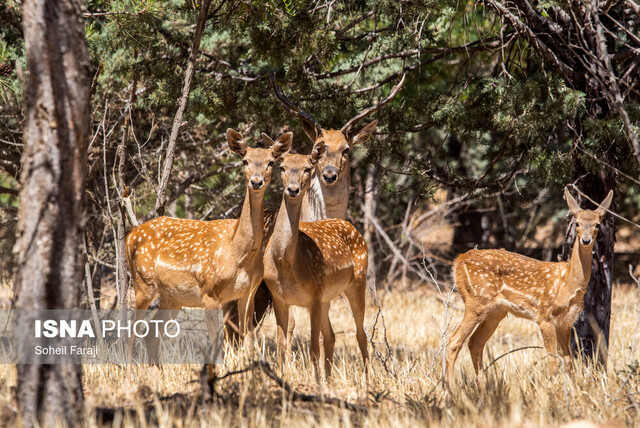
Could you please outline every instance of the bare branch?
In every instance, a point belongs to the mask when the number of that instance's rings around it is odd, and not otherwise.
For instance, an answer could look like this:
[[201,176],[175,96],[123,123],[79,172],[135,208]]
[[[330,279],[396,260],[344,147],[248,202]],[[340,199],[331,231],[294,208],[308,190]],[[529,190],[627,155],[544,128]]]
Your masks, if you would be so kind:
[[339,36],[343,34],[355,26],[362,21],[372,16],[373,16],[374,12],[375,11],[371,10],[357,18],[351,22],[347,25],[336,32],[336,36]]
[[515,15],[502,4],[494,0],[486,0],[486,3],[502,17],[507,20],[514,29],[521,34],[533,45],[534,45],[544,60],[551,65],[559,70],[562,75],[568,78],[573,74],[573,70],[561,60],[558,57],[543,41],[539,39],[533,31]]
[[166,191],[170,175],[172,168],[176,142],[181,125],[182,127],[183,116],[188,100],[196,62],[199,52],[199,47],[203,31],[207,18],[207,11],[210,4],[210,0],[203,0],[198,18],[193,44],[189,57],[188,64],[185,74],[184,82],[178,108],[174,120],[168,144],[166,151],[166,155],[158,188],[158,192],[155,207],[155,212],[159,215],[164,215],[166,200]]
[[[596,29],[597,46],[599,59],[603,62],[609,78],[609,82],[611,87],[613,103],[624,125],[627,134],[632,144],[637,161],[640,165],[640,145],[638,138],[624,106],[624,101],[621,95],[617,78],[613,69],[604,34],[602,24],[600,20],[596,5],[592,3],[591,13]],[[606,87],[602,89],[607,91]]]

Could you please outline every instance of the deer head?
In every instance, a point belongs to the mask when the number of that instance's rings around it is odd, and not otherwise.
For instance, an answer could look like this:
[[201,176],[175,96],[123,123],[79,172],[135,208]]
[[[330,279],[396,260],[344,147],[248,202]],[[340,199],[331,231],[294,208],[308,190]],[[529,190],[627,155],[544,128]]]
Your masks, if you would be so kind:
[[245,179],[249,191],[254,192],[264,192],[266,186],[270,181],[274,164],[290,149],[293,137],[292,133],[288,132],[280,136],[277,140],[273,141],[270,137],[263,133],[261,138],[266,148],[253,148],[247,147],[242,135],[229,127],[227,130],[227,138],[230,150],[242,158],[244,167]]
[[596,239],[598,232],[597,227],[603,219],[612,201],[613,191],[610,191],[607,196],[596,210],[587,210],[581,209],[576,201],[565,187],[565,196],[568,206],[576,221],[577,240],[581,245],[586,246],[593,245]]
[[300,199],[306,192],[309,186],[313,168],[317,165],[325,150],[325,145],[323,141],[319,141],[314,146],[310,155],[290,154],[285,155],[281,163],[281,176],[284,189],[285,187],[284,196],[292,200]]
[[294,104],[285,96],[281,88],[277,84],[273,73],[271,79],[275,92],[281,103],[286,110],[301,120],[304,132],[314,144],[320,141],[324,142],[326,155],[316,164],[316,172],[324,185],[329,186],[335,185],[343,174],[349,175],[349,152],[357,144],[367,142],[375,130],[378,120],[373,121],[356,131],[352,131],[355,124],[364,118],[381,109],[395,97],[404,83],[405,76],[404,73],[399,83],[393,87],[387,97],[376,104],[361,111],[347,122],[340,130],[326,130],[321,127],[310,114]]

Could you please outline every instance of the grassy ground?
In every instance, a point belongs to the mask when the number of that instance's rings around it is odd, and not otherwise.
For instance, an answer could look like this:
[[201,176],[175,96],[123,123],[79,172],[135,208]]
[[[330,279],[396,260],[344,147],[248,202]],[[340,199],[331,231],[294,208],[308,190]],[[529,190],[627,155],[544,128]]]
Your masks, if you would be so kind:
[[[229,376],[216,383],[214,399],[203,407],[198,383],[200,366],[135,367],[129,382],[123,369],[109,365],[84,365],[84,389],[90,426],[108,425],[213,426],[405,426],[429,424],[435,426],[556,426],[580,419],[617,426],[640,426],[640,349],[640,302],[636,288],[618,286],[614,291],[609,358],[606,372],[600,372],[578,361],[573,371],[551,376],[547,368],[548,358],[542,349],[529,348],[511,353],[497,360],[486,373],[486,382],[477,385],[467,349],[462,351],[456,367],[456,384],[449,394],[440,385],[442,370],[442,331],[456,325],[462,316],[462,301],[454,294],[445,316],[445,306],[437,293],[423,289],[382,293],[381,298],[391,356],[384,367],[379,359],[374,358],[368,386],[364,382],[362,364],[356,342],[354,325],[349,311],[340,299],[332,303],[331,318],[337,337],[334,376],[319,387],[312,373],[308,346],[309,328],[307,311],[296,309],[295,356],[283,373],[272,363],[276,373],[289,383],[297,393],[341,399],[357,409],[352,411],[337,404],[321,404],[293,399],[272,379],[259,369]],[[513,349],[543,344],[536,324],[509,316],[500,326],[485,349],[485,365]],[[218,376],[245,368],[260,358],[274,363],[274,317],[270,313],[252,345],[238,351],[228,350],[224,364],[217,367]],[[16,409],[12,393],[16,383],[15,367],[0,366],[0,413],[10,418]],[[382,340],[382,327],[379,321],[373,337],[377,348],[385,357],[388,351]],[[371,303],[365,325],[370,326],[376,312]]]

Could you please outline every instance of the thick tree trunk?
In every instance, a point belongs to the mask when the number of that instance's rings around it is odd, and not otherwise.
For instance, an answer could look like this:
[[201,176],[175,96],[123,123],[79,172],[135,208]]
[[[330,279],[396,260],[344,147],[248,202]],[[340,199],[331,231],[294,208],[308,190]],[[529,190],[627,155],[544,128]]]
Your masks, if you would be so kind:
[[[79,307],[83,281],[82,243],[83,221],[83,199],[86,165],[89,118],[90,63],[84,36],[80,2],[76,0],[25,0],[23,6],[23,24],[27,57],[28,78],[25,92],[26,128],[24,134],[24,146],[17,239],[15,247],[17,266],[15,281],[16,295],[15,309],[58,309]],[[76,365],[17,365],[18,377],[17,397],[22,421],[25,426],[52,425],[57,421],[70,426],[76,425],[82,420],[83,398],[81,379],[81,367]]]
[[[572,335],[572,351],[580,350],[583,356],[590,358],[606,367],[610,325],[615,235],[615,224],[613,216],[607,215],[599,227],[599,233],[593,249],[592,268],[592,273],[584,299],[584,309],[580,315],[574,327],[577,333],[578,341]],[[615,189],[615,173],[608,168],[603,168],[598,173],[586,172],[580,164],[575,169],[574,176],[579,177],[575,185],[593,200],[600,202],[605,198],[609,191]],[[575,227],[573,227],[565,245],[565,249],[572,247],[575,240]],[[582,208],[596,208],[593,204],[580,197],[578,201]],[[609,163],[614,162],[604,153],[603,158]],[[610,210],[615,211],[615,194]],[[564,251],[567,256],[570,252]]]

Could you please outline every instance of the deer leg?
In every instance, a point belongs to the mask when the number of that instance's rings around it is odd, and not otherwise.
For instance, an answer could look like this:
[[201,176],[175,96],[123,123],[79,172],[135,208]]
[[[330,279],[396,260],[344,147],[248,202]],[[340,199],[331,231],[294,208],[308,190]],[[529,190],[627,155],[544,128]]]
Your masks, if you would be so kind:
[[291,355],[292,351],[292,342],[293,332],[295,328],[295,320],[293,316],[293,314],[289,314],[287,330],[287,334],[286,351],[288,355]]
[[564,359],[565,365],[568,369],[572,367],[572,363],[570,347],[571,331],[572,331],[571,327],[560,327],[556,329],[556,335],[558,343],[558,347],[561,355]]
[[[150,291],[151,289],[140,277],[136,277],[135,296],[135,309],[132,324],[133,325],[144,317],[144,313],[149,307],[155,295]],[[126,357],[129,364],[132,360],[133,352],[135,344],[135,335],[131,334],[127,341],[127,350]]]
[[542,335],[545,348],[550,355],[551,353],[552,359],[550,365],[552,372],[556,373],[558,369],[558,362],[556,358],[558,354],[556,331],[555,327],[552,322],[548,321],[540,321],[539,325]]
[[463,319],[456,329],[454,330],[449,339],[449,346],[446,359],[446,381],[450,388],[453,384],[453,372],[456,359],[464,343],[474,330],[476,326],[480,321],[480,317],[477,312],[473,312],[465,308],[465,313]]
[[364,330],[364,321],[366,305],[366,277],[361,280],[355,289],[352,288],[345,292],[347,298],[353,315],[356,329],[356,336],[363,361],[365,374],[365,378],[368,379],[368,351],[367,346],[368,342],[366,334]]
[[233,344],[237,344],[239,340],[239,332],[240,332],[238,324],[238,301],[230,301],[222,305],[223,311],[223,316],[225,327],[225,340]]
[[325,357],[325,375],[328,379],[331,375],[333,356],[335,341],[335,335],[331,325],[329,315],[330,303],[329,302],[322,304],[322,316],[321,331],[323,339],[323,345]]
[[312,304],[310,311],[311,338],[310,345],[310,352],[314,367],[316,379],[320,383],[319,361],[320,347],[319,343],[320,337],[320,325],[322,321],[322,303],[316,300]]
[[213,383],[216,377],[215,363],[218,361],[217,356],[222,349],[222,343],[221,338],[219,335],[221,326],[218,322],[218,311],[220,306],[216,298],[205,294],[202,300],[205,311],[205,323],[209,334],[209,338],[211,342],[211,349],[205,359],[207,362],[205,366],[208,373],[208,385],[210,389],[210,393],[213,389]]
[[287,326],[288,326],[289,308],[283,301],[278,299],[274,295],[273,303],[273,307],[276,319],[277,327],[277,357],[280,365],[282,369],[288,357],[288,349],[287,344],[289,340]]
[[506,312],[494,312],[488,316],[485,320],[480,323],[469,340],[468,344],[475,372],[478,377],[480,371],[483,367],[483,351],[486,343],[493,334],[501,321],[502,321],[507,314]]
[[570,349],[571,327],[560,327],[556,329],[556,334],[558,345],[559,351],[562,356],[570,356]]
[[[175,318],[182,306],[169,297],[167,296],[161,295],[158,309],[154,315],[153,321],[162,321],[162,326],[167,320]],[[145,345],[147,349],[148,361],[151,364],[159,364],[159,350],[160,340],[155,334],[155,328],[154,331],[150,331],[145,340]]]
[[240,337],[244,338],[247,333],[253,329],[254,325],[252,321],[253,317],[254,306],[253,293],[248,296],[238,300],[238,309],[239,325]]

